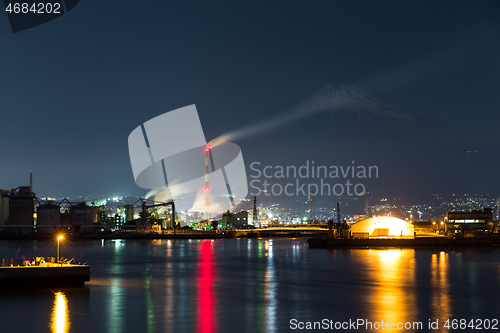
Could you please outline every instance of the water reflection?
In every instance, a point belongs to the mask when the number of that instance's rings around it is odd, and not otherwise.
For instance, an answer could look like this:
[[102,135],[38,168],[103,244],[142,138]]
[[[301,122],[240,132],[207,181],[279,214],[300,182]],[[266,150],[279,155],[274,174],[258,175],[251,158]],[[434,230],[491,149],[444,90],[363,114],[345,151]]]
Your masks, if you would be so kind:
[[263,332],[273,332],[277,331],[278,293],[278,286],[274,258],[274,251],[273,240],[248,240],[248,250],[253,242],[257,248],[247,256],[253,257],[257,254],[258,261],[248,261],[248,283],[246,287],[246,296],[248,300],[245,312],[247,331],[254,331],[256,326]]
[[439,256],[436,254],[432,254],[431,263],[431,282],[433,290],[432,292],[431,307],[434,318],[445,321],[451,317],[450,294],[449,288],[450,284],[448,273],[448,254],[440,251]]
[[146,288],[146,300],[147,322],[147,332],[155,332],[155,324],[154,307],[154,303],[151,290],[151,285],[153,277],[152,277],[150,272],[151,268],[151,263],[148,263],[145,280]]
[[[500,249],[441,252],[429,249],[410,250],[338,249],[329,251],[309,249],[305,240],[269,239],[194,240],[190,243],[183,240],[164,240],[160,244],[153,241],[126,241],[123,247],[109,241],[101,249],[101,240],[85,243],[85,260],[92,263],[92,280],[84,294],[70,290],[55,294],[49,291],[21,291],[0,293],[0,304],[8,304],[2,308],[3,332],[19,332],[19,321],[9,320],[21,313],[29,313],[30,320],[23,322],[24,332],[89,332],[93,333],[134,332],[193,332],[204,331],[213,333],[238,332],[290,332],[289,320],[315,321],[327,318],[337,321],[361,318],[376,322],[424,322],[424,328],[413,332],[429,332],[427,321],[439,319],[440,330],[446,318],[498,318],[497,298],[500,293],[499,265]],[[184,245],[184,258],[179,257],[181,245]],[[369,332],[364,328],[357,331]]]
[[120,332],[122,331],[124,307],[123,301],[126,291],[122,288],[121,283],[121,279],[117,278],[112,278],[110,282],[111,282],[111,286],[109,290],[110,296],[109,294],[108,317],[108,332]]
[[54,292],[54,302],[52,314],[51,319],[51,329],[53,333],[64,333],[69,332],[71,324],[69,316],[68,303],[66,296],[63,292]]
[[266,307],[265,314],[266,330],[269,332],[276,332],[276,320],[278,304],[277,297],[277,284],[273,258],[273,246],[272,241],[265,240],[265,250],[267,251],[265,254],[267,258],[267,268],[265,274],[265,289],[264,291]]
[[198,281],[197,315],[196,332],[205,332],[210,333],[216,331],[215,316],[215,297],[214,293],[215,279],[215,272],[214,257],[211,240],[205,240],[201,242],[201,249],[199,258]]
[[[174,324],[174,299],[175,301],[174,292],[174,288],[172,278],[165,278],[165,309],[164,317],[165,331],[173,331],[174,329],[173,322]],[[172,269],[171,264],[172,263],[168,263],[166,269],[167,272]]]
[[123,254],[121,251],[120,242],[113,242],[114,247],[111,263],[109,266],[110,272],[113,277],[110,278],[109,296],[107,310],[108,308],[108,327],[107,331],[112,333],[117,332],[121,332],[123,328],[125,301],[124,300],[128,291],[123,284],[128,281],[121,279]]
[[170,260],[171,255],[172,251],[172,242],[169,238],[167,241],[166,254],[166,258],[169,259],[166,264],[164,276],[165,276],[165,309],[164,318],[165,328],[166,332],[174,330],[173,324],[174,320],[174,293],[174,289],[173,280],[171,276],[173,272],[172,262]]
[[[400,331],[396,327],[397,323],[415,322],[418,314],[415,289],[413,287],[416,282],[415,277],[415,253],[413,249],[391,249],[387,250],[355,250],[353,251],[357,259],[364,261],[369,276],[370,286],[368,290],[368,306],[367,310],[368,314],[367,320],[373,322],[390,322],[393,326],[389,330],[393,332]],[[403,331],[411,331],[404,328]]]

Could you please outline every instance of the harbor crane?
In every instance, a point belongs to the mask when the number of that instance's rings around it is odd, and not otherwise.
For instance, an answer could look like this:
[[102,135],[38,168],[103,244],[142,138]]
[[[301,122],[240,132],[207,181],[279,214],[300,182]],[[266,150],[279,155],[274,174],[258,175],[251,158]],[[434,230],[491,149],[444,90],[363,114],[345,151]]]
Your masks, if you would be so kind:
[[142,210],[140,214],[140,218],[137,224],[137,227],[150,227],[149,222],[147,218],[150,216],[148,210],[152,208],[166,206],[171,206],[172,212],[172,224],[174,231],[177,229],[177,225],[175,222],[175,204],[173,200],[167,201],[169,202],[165,202],[154,204],[148,204],[148,200],[146,199],[140,199],[135,203],[140,202],[141,208]]

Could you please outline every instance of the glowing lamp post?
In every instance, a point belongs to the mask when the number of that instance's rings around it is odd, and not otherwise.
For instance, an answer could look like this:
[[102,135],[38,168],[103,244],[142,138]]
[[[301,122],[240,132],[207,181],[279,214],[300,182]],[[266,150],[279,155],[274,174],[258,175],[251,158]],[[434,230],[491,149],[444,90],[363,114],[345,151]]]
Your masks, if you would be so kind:
[[58,235],[57,242],[57,259],[56,264],[60,263],[59,262],[59,250],[60,240],[64,238],[63,237],[61,234],[59,237]]

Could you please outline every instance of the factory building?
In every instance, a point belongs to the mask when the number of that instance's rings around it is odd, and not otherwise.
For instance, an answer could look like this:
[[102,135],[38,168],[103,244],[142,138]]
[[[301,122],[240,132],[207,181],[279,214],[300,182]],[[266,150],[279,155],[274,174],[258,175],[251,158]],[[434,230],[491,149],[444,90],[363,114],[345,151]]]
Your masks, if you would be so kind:
[[34,209],[33,211],[34,195],[29,186],[20,186],[17,191],[13,189],[10,193],[9,206],[9,225],[34,225],[33,217]]
[[466,236],[471,236],[477,232],[490,232],[494,230],[493,213],[491,208],[484,208],[482,211],[478,210],[458,212],[448,212],[447,216],[445,220],[446,229],[450,232],[456,234],[462,234]]
[[448,212],[447,217],[448,223],[453,224],[476,224],[493,223],[493,214],[491,208],[484,208],[483,211],[473,210],[474,211],[454,212]]
[[11,191],[5,190],[0,190],[0,225],[3,225],[8,224],[9,212],[9,192]]
[[86,225],[93,225],[94,217],[94,212],[92,206],[87,206],[85,202],[83,202],[76,205],[71,206],[69,214],[70,216],[70,224],[74,227],[77,232],[79,231],[81,226]]
[[60,206],[56,204],[52,203],[45,203],[47,204],[42,204],[37,207],[37,226],[52,226],[61,225],[61,219]]
[[248,213],[247,211],[243,211],[236,213],[231,213],[228,211],[222,215],[222,219],[220,222],[220,227],[225,228],[242,229],[247,227],[248,225]]
[[241,211],[241,212],[233,214],[233,227],[236,229],[246,228],[248,224],[248,212],[246,211]]
[[351,234],[353,238],[414,238],[414,227],[412,224],[398,218],[386,216],[381,216],[377,217],[374,217],[362,220],[356,223],[351,226]]
[[125,223],[130,222],[132,222],[134,219],[134,206],[132,205],[125,205]]

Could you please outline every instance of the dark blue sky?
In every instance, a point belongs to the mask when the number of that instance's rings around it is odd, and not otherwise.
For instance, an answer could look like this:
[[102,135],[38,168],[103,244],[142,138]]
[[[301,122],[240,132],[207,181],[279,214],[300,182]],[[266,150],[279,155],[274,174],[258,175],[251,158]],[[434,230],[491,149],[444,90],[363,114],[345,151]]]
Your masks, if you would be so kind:
[[[11,32],[6,13],[0,14],[0,104],[2,119],[0,123],[0,188],[11,188],[28,183],[30,171],[35,177],[34,191],[40,196],[110,195],[114,193],[142,194],[146,192],[135,185],[128,156],[127,139],[131,131],[145,121],[170,110],[196,103],[207,140],[233,129],[259,122],[282,113],[328,83],[355,85],[377,99],[415,115],[431,116],[497,143],[500,103],[500,4],[496,1],[255,1],[241,3],[230,1],[108,1],[82,0],[72,11],[49,23],[15,34]],[[255,160],[265,160],[269,152],[263,147],[249,147],[247,138],[240,141],[247,165]],[[498,176],[490,175],[491,182],[498,182]]]

